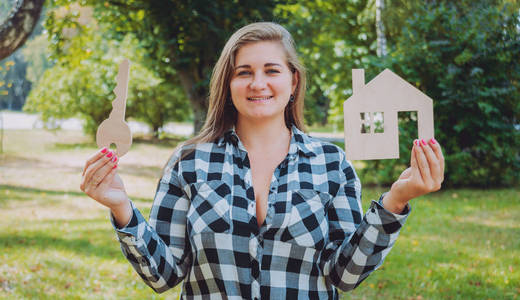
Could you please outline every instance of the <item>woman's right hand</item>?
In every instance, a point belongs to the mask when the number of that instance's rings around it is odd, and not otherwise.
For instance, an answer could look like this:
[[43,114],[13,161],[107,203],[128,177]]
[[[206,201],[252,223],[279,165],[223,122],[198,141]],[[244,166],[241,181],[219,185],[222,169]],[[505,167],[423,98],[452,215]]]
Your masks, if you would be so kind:
[[114,211],[120,208],[129,206],[129,200],[124,187],[122,180],[117,174],[117,168],[118,158],[114,153],[106,148],[103,148],[91,156],[86,163],[82,173],[82,179],[80,187],[83,192],[98,202]]

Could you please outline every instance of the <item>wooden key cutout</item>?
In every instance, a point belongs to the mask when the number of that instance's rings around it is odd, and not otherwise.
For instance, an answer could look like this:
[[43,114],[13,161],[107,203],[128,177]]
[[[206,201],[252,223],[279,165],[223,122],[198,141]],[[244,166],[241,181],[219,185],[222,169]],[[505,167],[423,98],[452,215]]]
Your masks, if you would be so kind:
[[116,146],[116,155],[120,157],[127,153],[132,143],[132,136],[129,125],[125,121],[126,99],[127,101],[128,87],[129,69],[130,63],[128,59],[125,59],[119,66],[119,70],[116,79],[117,83],[114,92],[116,96],[112,103],[113,107],[108,119],[103,121],[98,128],[96,136],[96,140],[98,147],[109,147],[113,142]]

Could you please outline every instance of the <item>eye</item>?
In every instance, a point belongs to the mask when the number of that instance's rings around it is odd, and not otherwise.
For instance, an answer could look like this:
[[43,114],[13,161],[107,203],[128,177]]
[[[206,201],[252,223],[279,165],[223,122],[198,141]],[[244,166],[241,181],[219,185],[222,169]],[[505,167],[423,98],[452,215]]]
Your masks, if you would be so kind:
[[237,73],[237,77],[238,76],[250,75],[252,73],[249,71],[241,71]]
[[268,69],[266,72],[270,74],[280,73],[280,71],[276,69]]

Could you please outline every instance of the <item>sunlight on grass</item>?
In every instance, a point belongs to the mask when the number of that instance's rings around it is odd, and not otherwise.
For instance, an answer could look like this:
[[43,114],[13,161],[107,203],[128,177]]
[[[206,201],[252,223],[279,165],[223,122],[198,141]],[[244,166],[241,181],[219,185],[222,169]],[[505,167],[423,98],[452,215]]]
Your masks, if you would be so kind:
[[[98,148],[78,132],[21,131],[6,131],[6,152],[0,156],[0,299],[177,299],[181,286],[159,295],[145,285],[123,256],[110,223],[107,209],[87,197],[78,189],[84,161]],[[459,189],[438,192],[412,201],[412,212],[395,246],[380,269],[367,278],[357,289],[350,293],[342,293],[341,299],[520,299],[520,189],[484,190]],[[162,168],[174,147],[174,143],[155,144],[144,139],[135,143],[129,153],[121,159],[120,172],[130,196],[146,217],[149,213],[151,203]],[[363,193],[363,207],[366,212],[371,200],[377,200],[385,190],[380,188],[364,188]]]

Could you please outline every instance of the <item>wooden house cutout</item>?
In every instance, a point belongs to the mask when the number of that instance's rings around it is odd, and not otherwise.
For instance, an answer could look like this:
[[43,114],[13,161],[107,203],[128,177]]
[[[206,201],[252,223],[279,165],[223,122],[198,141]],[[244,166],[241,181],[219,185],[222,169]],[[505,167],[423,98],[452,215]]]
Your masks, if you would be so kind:
[[365,85],[364,69],[352,69],[353,95],[344,102],[345,144],[347,159],[354,160],[394,159],[399,157],[398,111],[417,111],[418,138],[428,140],[434,137],[433,108],[433,101],[419,90],[388,69],[386,69]]

